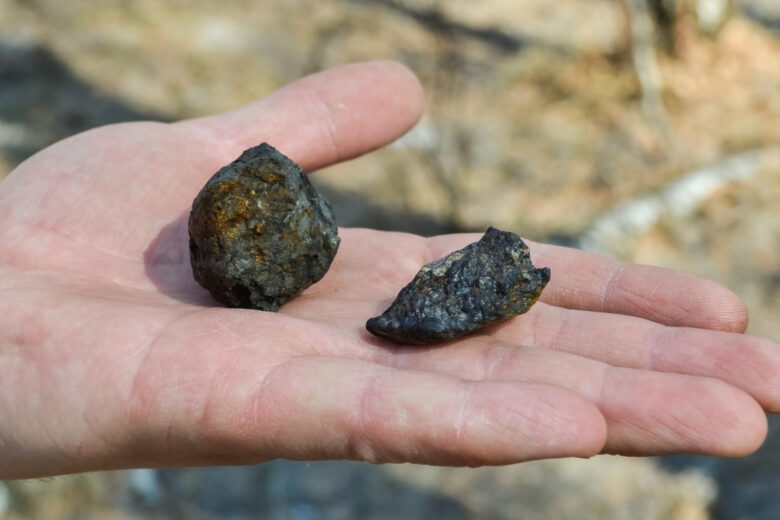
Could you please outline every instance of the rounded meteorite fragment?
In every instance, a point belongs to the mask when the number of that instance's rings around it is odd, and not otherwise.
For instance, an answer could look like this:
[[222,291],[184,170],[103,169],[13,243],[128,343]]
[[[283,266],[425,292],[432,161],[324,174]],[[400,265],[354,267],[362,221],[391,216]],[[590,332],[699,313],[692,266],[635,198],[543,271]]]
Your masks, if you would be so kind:
[[189,219],[190,257],[195,279],[219,301],[227,306],[250,308],[273,311],[324,276],[336,254],[340,240],[331,208],[325,199],[316,191],[300,167],[268,144],[264,143],[247,150],[235,161],[219,170],[206,184],[194,200]]
[[401,290],[392,305],[380,316],[369,319],[366,325],[368,332],[401,344],[429,344],[454,339],[494,323],[526,312],[537,300],[550,278],[550,268],[535,268],[531,262],[527,245],[515,234],[490,227],[480,240],[422,267],[411,282]]

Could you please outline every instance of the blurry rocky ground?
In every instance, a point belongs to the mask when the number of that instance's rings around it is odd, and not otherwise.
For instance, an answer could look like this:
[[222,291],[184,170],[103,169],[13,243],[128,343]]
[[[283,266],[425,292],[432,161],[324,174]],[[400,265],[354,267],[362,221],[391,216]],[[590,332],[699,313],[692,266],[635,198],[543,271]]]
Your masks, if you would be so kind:
[[[500,226],[532,238],[576,245],[628,260],[689,270],[720,281],[744,297],[751,311],[750,332],[780,340],[780,151],[780,5],[774,0],[744,0],[716,38],[689,36],[673,55],[658,51],[655,57],[662,82],[663,126],[642,112],[643,91],[626,44],[625,12],[618,0],[485,0],[319,0],[234,1],[198,0],[0,0],[0,178],[32,153],[61,138],[97,125],[136,119],[176,120],[235,108],[309,72],[359,59],[392,58],[408,64],[424,82],[428,99],[427,114],[415,130],[389,148],[315,174],[316,182],[334,203],[340,224],[405,230],[426,234]],[[342,462],[302,464],[280,461],[249,468],[215,468],[105,473],[0,484],[0,518],[203,518],[347,519],[351,518],[700,519],[780,519],[780,421],[772,420],[769,441],[756,455],[738,460],[686,456],[646,459],[613,457],[539,462],[503,468],[445,469],[405,465],[376,467]]]

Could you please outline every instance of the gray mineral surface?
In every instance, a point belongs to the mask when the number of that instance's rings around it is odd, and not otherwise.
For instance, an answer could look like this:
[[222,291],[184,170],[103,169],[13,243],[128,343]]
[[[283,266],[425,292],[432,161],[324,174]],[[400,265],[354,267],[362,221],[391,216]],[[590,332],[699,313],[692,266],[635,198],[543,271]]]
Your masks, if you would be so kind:
[[206,184],[194,200],[189,220],[190,256],[194,277],[218,301],[228,306],[274,311],[312,284],[321,279],[327,271],[337,251],[340,240],[332,211],[327,201],[317,192],[299,166],[268,144],[264,143],[247,150],[235,161],[219,170]]
[[373,334],[402,344],[430,344],[454,339],[494,323],[526,312],[536,301],[550,278],[550,268],[535,268],[531,262],[527,245],[514,233],[503,231],[490,227],[480,240],[422,267],[411,282],[401,290],[393,303],[382,315],[368,320],[365,327]]

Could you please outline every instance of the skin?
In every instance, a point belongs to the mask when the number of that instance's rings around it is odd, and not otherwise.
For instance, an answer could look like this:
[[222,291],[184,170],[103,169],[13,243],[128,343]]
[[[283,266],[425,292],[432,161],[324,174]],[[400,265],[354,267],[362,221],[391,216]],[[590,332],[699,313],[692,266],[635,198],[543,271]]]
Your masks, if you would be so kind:
[[102,127],[59,142],[21,164],[0,187],[0,478],[23,478],[113,468],[255,463],[275,458],[403,461],[447,465],[507,464],[534,459],[612,453],[643,455],[688,452],[741,457],[757,449],[766,435],[766,413],[780,410],[780,350],[774,341],[742,335],[748,321],[745,307],[733,293],[715,283],[680,272],[621,263],[573,249],[530,243],[533,262],[552,269],[552,280],[531,312],[475,335],[440,347],[398,347],[367,334],[364,320],[380,313],[422,265],[479,238],[476,234],[430,237],[342,228],[342,246],[327,277],[276,313],[220,308],[192,279],[188,256],[186,218],[194,196],[212,173],[249,147],[266,140],[310,171],[356,156],[393,141],[415,123],[423,109],[420,85],[409,71],[396,63],[376,62],[342,67],[307,77],[247,107],[226,114],[172,124],[138,122]]

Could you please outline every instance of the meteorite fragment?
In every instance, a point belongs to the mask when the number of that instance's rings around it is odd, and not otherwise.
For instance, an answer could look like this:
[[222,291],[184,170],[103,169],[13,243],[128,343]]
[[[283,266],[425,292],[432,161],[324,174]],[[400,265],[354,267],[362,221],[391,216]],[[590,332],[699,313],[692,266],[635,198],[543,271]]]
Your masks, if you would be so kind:
[[535,268],[531,262],[527,245],[515,234],[490,227],[480,240],[422,267],[412,281],[400,291],[394,302],[382,315],[368,320],[366,327],[372,334],[405,344],[428,344],[454,339],[494,323],[526,312],[537,300],[550,278],[550,268]]
[[340,240],[331,208],[325,199],[317,193],[300,167],[267,143],[246,150],[234,162],[220,169],[206,184],[194,200],[189,220],[190,251],[191,263],[195,279],[219,301],[227,306],[250,308],[273,311],[325,275],[336,253]]

